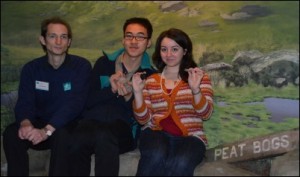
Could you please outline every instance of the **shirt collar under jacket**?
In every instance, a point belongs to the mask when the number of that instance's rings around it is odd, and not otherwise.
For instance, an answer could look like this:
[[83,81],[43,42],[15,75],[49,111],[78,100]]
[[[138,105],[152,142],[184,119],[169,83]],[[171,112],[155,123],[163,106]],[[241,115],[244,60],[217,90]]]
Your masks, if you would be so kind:
[[[150,58],[147,52],[144,52],[142,59],[141,68],[142,69],[152,68],[151,67]],[[118,56],[122,54],[125,50],[126,49],[122,48],[118,50],[111,54],[108,54],[103,51],[102,51],[104,55],[106,55],[110,61],[117,61],[115,60],[119,57]]]

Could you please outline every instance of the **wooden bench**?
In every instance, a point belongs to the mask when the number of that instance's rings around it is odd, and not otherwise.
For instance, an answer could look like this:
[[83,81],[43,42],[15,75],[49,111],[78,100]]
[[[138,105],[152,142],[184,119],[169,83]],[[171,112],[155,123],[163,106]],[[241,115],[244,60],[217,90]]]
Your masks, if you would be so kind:
[[[197,166],[194,172],[194,176],[229,176],[227,175],[236,176],[265,176],[261,173],[269,175],[276,176],[279,174],[285,176],[288,174],[290,176],[299,176],[299,129],[296,130],[286,131],[259,137],[252,138],[228,144],[226,144],[207,150],[206,159],[201,164]],[[49,150],[43,151],[37,151],[29,149],[30,167],[30,176],[47,176],[48,173],[50,152]],[[120,156],[120,165],[119,176],[135,176],[140,156],[138,149],[121,155]],[[6,171],[7,165],[2,145],[2,136],[1,138],[1,163],[1,176],[6,176]],[[261,163],[257,163],[257,161],[262,159],[266,160],[266,163],[271,162],[268,167],[267,171],[259,171],[257,167],[262,165]],[[91,176],[94,176],[94,156],[91,163]],[[245,162],[247,165],[243,166],[241,165]]]

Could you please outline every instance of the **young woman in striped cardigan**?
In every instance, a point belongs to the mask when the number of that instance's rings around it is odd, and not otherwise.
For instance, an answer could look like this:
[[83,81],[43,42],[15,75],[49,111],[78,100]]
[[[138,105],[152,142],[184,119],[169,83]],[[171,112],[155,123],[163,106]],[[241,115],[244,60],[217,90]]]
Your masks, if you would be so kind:
[[133,104],[135,119],[144,126],[141,135],[139,145],[139,149],[141,153],[137,172],[136,176],[152,176],[156,175],[163,176],[193,176],[194,170],[202,161],[206,152],[207,141],[203,126],[203,120],[209,119],[213,111],[213,91],[209,75],[198,67],[193,58],[192,48],[192,43],[188,35],[180,29],[172,28],[161,33],[158,38],[155,45],[155,50],[152,57],[153,63],[156,67],[158,72],[143,80],[141,76],[143,73],[134,74],[132,83],[135,97]]

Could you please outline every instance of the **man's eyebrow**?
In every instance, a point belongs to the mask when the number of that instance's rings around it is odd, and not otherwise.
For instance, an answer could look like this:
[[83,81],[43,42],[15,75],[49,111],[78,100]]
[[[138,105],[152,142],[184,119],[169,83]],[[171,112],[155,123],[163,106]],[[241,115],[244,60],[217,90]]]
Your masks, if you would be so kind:
[[[136,34],[141,34],[145,35],[145,33],[143,32],[139,32]],[[134,34],[131,32],[127,32],[124,34]]]
[[[47,32],[47,34],[52,34],[59,35],[57,33],[53,32]],[[60,34],[63,35],[68,35],[68,33],[62,33],[64,34]]]

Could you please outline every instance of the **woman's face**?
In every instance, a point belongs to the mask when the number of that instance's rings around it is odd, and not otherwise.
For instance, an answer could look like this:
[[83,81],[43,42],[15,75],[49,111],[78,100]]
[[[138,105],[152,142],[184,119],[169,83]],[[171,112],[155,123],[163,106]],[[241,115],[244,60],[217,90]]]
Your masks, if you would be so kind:
[[161,41],[160,54],[163,61],[166,65],[171,67],[176,66],[180,66],[182,59],[186,52],[186,50],[184,49],[172,39],[166,37]]

